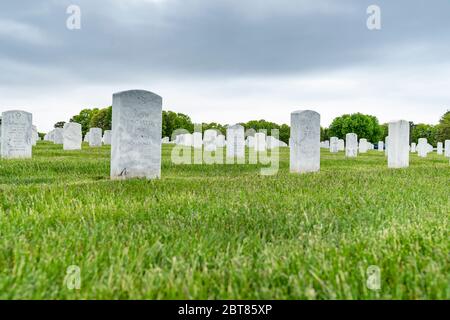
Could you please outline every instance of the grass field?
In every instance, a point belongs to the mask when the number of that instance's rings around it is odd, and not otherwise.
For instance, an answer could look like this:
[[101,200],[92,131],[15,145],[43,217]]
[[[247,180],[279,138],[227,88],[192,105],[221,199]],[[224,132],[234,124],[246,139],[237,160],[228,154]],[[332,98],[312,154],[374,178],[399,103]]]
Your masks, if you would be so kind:
[[[410,169],[388,170],[384,154],[372,151],[353,160],[345,159],[342,152],[337,155],[322,151],[321,173],[304,175],[289,175],[289,150],[282,148],[279,175],[266,177],[259,175],[260,165],[173,165],[170,161],[170,145],[163,148],[162,179],[157,181],[132,180],[124,182],[109,181],[109,147],[88,148],[85,144],[80,152],[64,152],[60,146],[42,142],[34,149],[32,161],[0,160],[0,299],[450,299],[449,246],[450,168],[448,159],[434,154],[423,160],[412,154]],[[81,290],[69,290],[63,283],[69,265],[78,265],[81,271]],[[366,286],[366,270],[372,264],[381,269],[381,291],[371,291]]]

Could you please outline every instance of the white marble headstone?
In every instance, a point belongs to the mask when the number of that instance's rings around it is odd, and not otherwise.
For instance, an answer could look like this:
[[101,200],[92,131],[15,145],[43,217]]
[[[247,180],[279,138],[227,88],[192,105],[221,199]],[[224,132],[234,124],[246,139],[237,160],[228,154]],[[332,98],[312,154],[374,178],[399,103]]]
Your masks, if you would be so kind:
[[103,144],[106,145],[111,145],[112,133],[112,131],[110,130],[105,130],[103,134]]
[[359,153],[367,153],[369,147],[369,143],[368,143],[367,139],[363,139],[365,138],[361,139],[360,138],[359,145]]
[[100,128],[91,128],[89,132],[89,146],[92,147],[101,147],[102,145],[102,129]]
[[162,98],[151,92],[140,90],[133,90],[113,94],[113,101],[112,116],[111,179],[143,178],[152,179],[159,178],[161,174],[161,146],[162,124]]
[[320,170],[320,114],[314,111],[307,110],[301,111],[302,110],[291,113],[291,133],[290,158],[290,172],[295,173],[301,173],[316,172]]
[[227,135],[226,139],[227,143],[227,149],[226,153],[228,158],[245,158],[245,131],[243,126],[236,124],[227,128]]
[[16,110],[2,112],[1,141],[1,157],[6,159],[27,158],[32,158],[32,114],[24,111]]
[[66,150],[81,150],[82,138],[82,129],[81,124],[73,122],[69,122],[64,124],[63,133],[63,149]]
[[389,123],[389,140],[388,149],[389,147],[388,156],[388,168],[404,168],[409,166],[409,148],[410,126],[409,122],[405,120],[400,120],[398,121],[394,121]]
[[346,135],[346,157],[350,157],[351,158],[353,157],[357,157],[358,151],[358,139],[357,134],[353,133],[349,133],[347,134]]

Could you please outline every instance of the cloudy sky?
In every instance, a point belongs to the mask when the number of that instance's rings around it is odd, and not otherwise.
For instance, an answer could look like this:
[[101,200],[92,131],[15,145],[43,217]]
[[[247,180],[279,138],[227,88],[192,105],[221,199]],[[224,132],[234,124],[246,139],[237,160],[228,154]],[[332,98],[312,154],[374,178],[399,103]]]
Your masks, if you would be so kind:
[[[56,121],[66,121],[83,108],[109,106],[114,92],[130,89],[144,89],[162,95],[165,109],[189,114],[195,122],[211,122],[233,123],[255,119],[263,119],[288,124],[290,112],[299,109],[311,109],[322,113],[322,125],[327,126],[333,118],[344,113],[361,112],[375,115],[383,122],[395,119],[404,119],[416,122],[437,123],[440,117],[450,106],[450,0],[157,0],[17,0],[0,2],[0,111],[18,108],[32,112],[40,131],[48,131]],[[81,30],[70,30],[66,27],[67,7],[77,4],[81,10]],[[374,4],[381,8],[381,30],[370,31],[367,27],[367,7]]]

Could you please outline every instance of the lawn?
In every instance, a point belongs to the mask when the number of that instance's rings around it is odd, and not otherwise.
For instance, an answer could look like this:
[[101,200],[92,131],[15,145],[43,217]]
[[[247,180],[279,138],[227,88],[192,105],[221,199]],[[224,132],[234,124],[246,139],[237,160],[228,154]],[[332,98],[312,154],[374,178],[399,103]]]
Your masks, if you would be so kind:
[[[90,148],[83,144],[83,151],[69,152],[52,143],[41,142],[33,149],[33,160],[0,160],[0,299],[450,299],[449,270],[450,167],[448,159],[434,154],[425,159],[412,155],[410,169],[388,170],[384,153],[373,151],[352,160],[346,159],[343,153],[331,154],[322,150],[322,167],[320,173],[301,175],[289,174],[289,149],[282,148],[279,174],[274,176],[260,176],[260,165],[173,165],[170,160],[171,146],[163,146],[162,178],[156,181],[132,180],[122,182],[109,180],[109,147]],[[71,291],[64,283],[67,267],[77,265],[81,272],[81,289]],[[366,270],[373,264],[381,270],[381,290],[371,290],[366,287]]]

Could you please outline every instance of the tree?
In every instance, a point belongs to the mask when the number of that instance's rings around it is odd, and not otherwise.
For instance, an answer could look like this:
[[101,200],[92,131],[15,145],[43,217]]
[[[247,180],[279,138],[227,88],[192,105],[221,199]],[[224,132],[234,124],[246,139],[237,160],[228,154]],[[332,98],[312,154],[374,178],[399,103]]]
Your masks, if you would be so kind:
[[84,109],[77,115],[73,116],[70,120],[70,122],[75,122],[81,124],[82,128],[82,132],[83,136],[87,133],[90,127],[90,122],[92,118],[99,110],[98,108],[93,108],[95,109]]
[[325,141],[330,139],[329,132],[329,130],[330,129],[326,128],[321,127],[320,130],[320,139],[321,141]]
[[64,121],[60,121],[54,124],[54,128],[63,128],[66,122]]
[[100,128],[104,131],[107,130],[111,130],[112,124],[112,108],[110,105],[110,107],[99,110],[94,114],[93,115],[90,121],[89,126],[91,128]]
[[181,113],[176,113],[172,111],[162,111],[162,137],[171,137],[173,132],[178,129],[184,129],[192,133],[194,130],[194,125],[191,120],[190,117]]
[[378,142],[382,137],[382,129],[379,124],[378,120],[375,116],[360,114],[362,113],[356,113],[350,115],[346,114],[340,117],[335,118],[331,124],[329,128],[329,136],[333,137],[334,136],[344,140],[347,133],[356,133],[358,136],[358,138],[365,138],[369,141],[374,142]]
[[439,124],[438,123],[436,130],[437,128],[436,138],[438,142],[442,142],[446,140],[450,140],[450,111],[447,111],[441,118]]
[[411,142],[413,142],[418,143],[418,139],[421,138],[425,138],[427,139],[429,144],[436,146],[437,128],[437,126],[435,126],[427,124],[421,124],[423,123],[419,124],[413,124],[411,127]]

